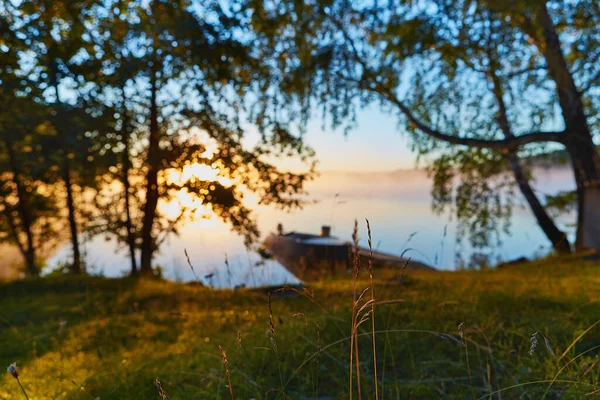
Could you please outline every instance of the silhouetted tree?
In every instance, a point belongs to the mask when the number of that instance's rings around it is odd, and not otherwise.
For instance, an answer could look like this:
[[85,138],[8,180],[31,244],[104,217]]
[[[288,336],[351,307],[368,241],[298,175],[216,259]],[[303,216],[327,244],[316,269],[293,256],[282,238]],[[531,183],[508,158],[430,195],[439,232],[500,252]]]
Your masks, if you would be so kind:
[[42,266],[41,251],[49,249],[57,230],[55,219],[56,213],[55,200],[50,190],[45,190],[42,183],[45,172],[37,139],[44,134],[44,123],[47,117],[46,111],[39,103],[40,91],[34,87],[21,67],[19,53],[26,50],[26,45],[14,29],[14,9],[11,3],[0,6],[0,93],[0,240],[16,245],[23,257],[28,275],[38,275]]
[[89,71],[90,61],[101,57],[93,37],[95,14],[102,1],[84,1],[59,3],[49,0],[29,0],[19,3],[17,14],[19,32],[28,48],[25,57],[33,64],[29,72],[29,77],[43,93],[42,99],[49,112],[48,121],[53,131],[40,139],[46,165],[49,170],[48,183],[61,182],[64,187],[68,221],[73,253],[72,272],[78,273],[83,270],[79,233],[86,227],[87,220],[84,215],[90,211],[87,206],[83,206],[83,198],[77,198],[86,187],[94,187],[97,182],[96,177],[103,173],[98,169],[105,165],[97,158],[111,155],[98,146],[97,140],[102,125],[103,105],[95,101],[97,85],[89,79],[98,71]]
[[[229,6],[238,7],[236,12],[225,10],[219,2],[206,2],[193,6],[189,1],[153,1],[106,4],[111,36],[100,44],[106,50],[102,72],[104,82],[103,97],[118,114],[114,128],[120,141],[114,143],[114,151],[121,155],[117,170],[125,192],[107,194],[103,208],[104,231],[128,246],[131,258],[132,272],[136,272],[135,249],[140,249],[140,271],[149,274],[153,255],[167,235],[177,232],[182,223],[194,217],[199,206],[232,225],[233,230],[243,235],[248,245],[257,240],[259,233],[251,212],[243,203],[244,191],[255,193],[262,203],[288,208],[302,206],[304,182],[312,177],[312,152],[273,118],[263,108],[250,106],[269,103],[261,89],[270,88],[269,69],[253,55],[253,43],[248,32],[248,18],[233,1]],[[281,156],[301,156],[309,164],[305,173],[282,172],[266,159]],[[245,136],[244,124],[255,124],[262,135],[258,143],[252,147],[241,144]],[[160,205],[179,203],[175,213],[161,212]],[[181,172],[191,171],[190,178],[178,179]],[[192,204],[180,203],[181,196],[187,196]]]

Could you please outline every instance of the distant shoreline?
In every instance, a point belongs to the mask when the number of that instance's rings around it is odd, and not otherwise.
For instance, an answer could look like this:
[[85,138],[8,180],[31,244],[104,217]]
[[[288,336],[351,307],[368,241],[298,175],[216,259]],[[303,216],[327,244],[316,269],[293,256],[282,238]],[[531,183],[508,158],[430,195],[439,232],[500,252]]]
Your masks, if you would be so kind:
[[[389,175],[411,173],[427,173],[426,169],[422,167],[418,167],[416,168],[402,168],[390,170],[376,170],[372,171],[348,170],[334,169],[320,170],[318,174],[335,175]],[[546,170],[555,168],[560,169],[566,168],[570,169],[571,167],[567,160],[557,160],[535,159],[533,160],[529,160],[529,167],[536,169],[542,169]]]

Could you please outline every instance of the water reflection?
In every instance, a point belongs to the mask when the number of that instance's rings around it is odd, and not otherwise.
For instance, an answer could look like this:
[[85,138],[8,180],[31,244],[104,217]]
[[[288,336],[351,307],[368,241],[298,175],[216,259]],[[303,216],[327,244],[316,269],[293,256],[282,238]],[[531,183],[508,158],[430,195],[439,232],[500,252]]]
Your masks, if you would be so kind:
[[[324,173],[308,187],[309,192],[318,202],[301,210],[288,213],[257,205],[253,205],[263,237],[275,230],[278,223],[282,223],[286,231],[296,231],[318,233],[321,225],[331,225],[335,236],[350,240],[355,217],[361,222],[361,243],[366,246],[366,229],[363,218],[368,218],[372,224],[374,248],[396,255],[403,254],[441,269],[454,269],[456,264],[455,254],[458,250],[467,256],[472,250],[468,248],[456,248],[454,223],[445,215],[432,214],[430,203],[431,182],[423,171],[399,171],[387,173],[354,173],[334,172]],[[272,261],[262,262],[259,256],[246,250],[242,239],[230,231],[229,226],[215,218],[196,220],[185,225],[178,236],[172,236],[160,247],[155,263],[163,268],[165,277],[188,282],[197,279],[187,264],[184,249],[188,252],[198,278],[217,287],[256,286],[299,282],[295,277]],[[546,253],[549,249],[546,240],[528,210],[523,207],[515,207],[511,235],[503,237],[503,246],[489,250],[499,259],[514,259],[522,256],[531,257]],[[129,267],[125,251],[117,251],[116,243],[97,237],[85,244],[88,264],[92,271],[110,276],[125,275]],[[572,188],[572,176],[568,167],[536,170],[536,188],[543,194]],[[48,261],[50,269],[67,258],[70,250],[67,245]],[[224,263],[227,256],[229,267]],[[561,222],[568,222],[568,217]]]

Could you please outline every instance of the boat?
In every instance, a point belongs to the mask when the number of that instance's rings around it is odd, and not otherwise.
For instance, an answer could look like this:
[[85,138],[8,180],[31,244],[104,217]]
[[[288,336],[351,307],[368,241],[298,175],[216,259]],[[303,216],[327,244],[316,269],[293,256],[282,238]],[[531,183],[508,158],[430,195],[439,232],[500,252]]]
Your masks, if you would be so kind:
[[[327,274],[332,275],[342,271],[346,272],[352,268],[352,261],[353,247],[352,243],[331,235],[331,226],[322,226],[320,234],[303,233],[294,231],[285,233],[281,224],[279,224],[276,233],[271,233],[264,241],[265,248],[277,261],[293,274],[301,279],[309,279]],[[362,266],[366,266],[369,259],[371,259],[374,267],[395,267],[416,270],[435,270],[434,268],[418,261],[374,250],[371,257],[369,248],[359,247],[358,252]]]

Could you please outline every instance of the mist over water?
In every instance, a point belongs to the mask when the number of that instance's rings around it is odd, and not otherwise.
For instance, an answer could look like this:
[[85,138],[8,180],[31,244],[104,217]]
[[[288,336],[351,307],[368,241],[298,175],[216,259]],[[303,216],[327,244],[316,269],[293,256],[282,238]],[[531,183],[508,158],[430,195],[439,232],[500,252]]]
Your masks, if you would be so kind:
[[[457,266],[456,252],[461,252],[463,260],[468,260],[472,250],[468,246],[456,247],[455,224],[448,215],[436,215],[431,208],[431,181],[423,170],[403,170],[394,172],[372,173],[326,172],[308,185],[309,196],[317,202],[290,213],[252,204],[263,238],[275,229],[278,223],[282,223],[285,231],[318,233],[322,225],[332,225],[332,235],[350,241],[355,218],[359,221],[361,244],[367,246],[365,217],[371,222],[375,249],[397,255],[402,254],[440,269],[451,270]],[[179,236],[171,236],[160,248],[154,263],[162,268],[167,278],[184,281],[200,280],[218,287],[233,287],[239,285],[256,286],[299,282],[295,277],[272,261],[256,266],[261,257],[245,249],[242,238],[231,232],[229,226],[214,217],[190,222],[181,229]],[[502,246],[486,250],[494,262],[545,255],[551,248],[523,201],[514,209],[510,235],[504,235]],[[102,237],[96,237],[84,245],[88,267],[92,272],[112,276],[125,275],[130,267],[125,249],[118,249],[114,241],[107,241]],[[554,193],[560,190],[573,189],[572,172],[567,166],[535,169],[535,187],[540,195]],[[66,244],[47,261],[49,270],[68,259],[71,248]],[[186,260],[184,248],[188,253],[197,274],[193,274]],[[569,221],[569,216],[559,220],[562,229]],[[229,268],[225,263],[227,257]]]

